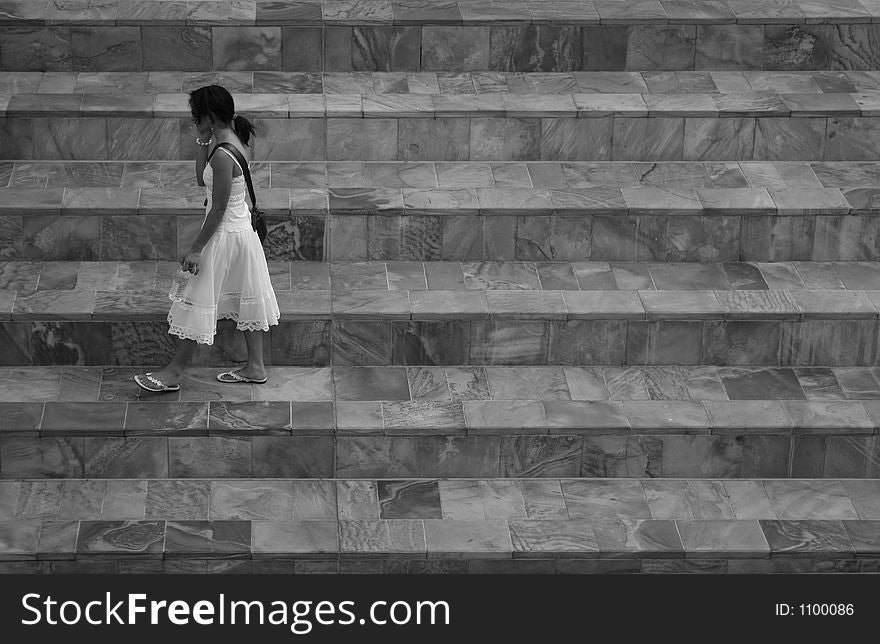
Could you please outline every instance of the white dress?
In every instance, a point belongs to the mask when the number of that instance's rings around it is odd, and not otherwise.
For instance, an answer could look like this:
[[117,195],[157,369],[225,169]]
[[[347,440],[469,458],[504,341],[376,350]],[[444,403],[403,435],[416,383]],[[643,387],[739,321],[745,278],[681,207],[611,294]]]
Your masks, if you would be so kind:
[[[213,345],[217,319],[231,319],[236,321],[238,331],[268,331],[270,325],[277,325],[280,315],[263,248],[258,235],[251,225],[250,209],[246,201],[246,185],[243,176],[233,177],[228,204],[217,229],[202,250],[198,273],[192,276],[180,294],[169,293],[172,304],[168,315],[169,333],[202,344]],[[208,200],[204,224],[211,206],[213,174],[209,163],[203,173]],[[240,169],[237,161],[229,151],[219,147],[218,152],[227,153]]]

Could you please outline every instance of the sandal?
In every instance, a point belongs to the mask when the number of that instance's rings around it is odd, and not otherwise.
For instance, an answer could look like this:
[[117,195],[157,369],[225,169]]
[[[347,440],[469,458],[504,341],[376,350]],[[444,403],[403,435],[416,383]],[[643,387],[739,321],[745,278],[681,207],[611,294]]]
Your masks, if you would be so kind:
[[134,380],[138,386],[147,391],[154,393],[175,392],[180,390],[180,384],[171,385],[167,385],[162,382],[153,376],[151,372],[149,372],[142,376],[138,374],[134,376]]
[[267,382],[268,378],[258,379],[249,378],[241,375],[235,369],[230,371],[221,373],[217,375],[217,381],[225,383],[242,383],[263,384]]

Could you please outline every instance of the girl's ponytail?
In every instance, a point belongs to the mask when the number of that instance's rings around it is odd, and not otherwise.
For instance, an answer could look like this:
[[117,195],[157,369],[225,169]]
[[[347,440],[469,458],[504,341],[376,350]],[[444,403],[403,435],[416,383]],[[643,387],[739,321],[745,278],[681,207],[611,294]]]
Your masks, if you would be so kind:
[[248,146],[251,136],[255,135],[255,128],[251,121],[245,117],[236,113],[233,115],[232,126],[234,132],[245,146]]

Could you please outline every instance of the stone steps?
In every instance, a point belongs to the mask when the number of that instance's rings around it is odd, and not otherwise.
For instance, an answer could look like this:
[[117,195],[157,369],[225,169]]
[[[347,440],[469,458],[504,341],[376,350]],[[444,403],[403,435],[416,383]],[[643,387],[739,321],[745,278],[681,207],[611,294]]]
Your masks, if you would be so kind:
[[[248,106],[259,111],[260,105],[252,95],[281,96],[326,95],[364,96],[518,94],[562,95],[633,94],[651,95],[682,94],[741,94],[747,97],[757,94],[771,98],[780,94],[842,94],[870,95],[880,90],[880,70],[837,70],[741,71],[722,70],[698,71],[560,71],[544,72],[472,71],[350,71],[346,72],[274,71],[257,70],[202,72],[166,71],[138,72],[50,71],[20,72],[0,71],[0,95],[7,99],[19,94],[88,94],[94,102],[98,95],[105,96],[107,101],[129,99],[128,106],[131,112],[143,113],[148,106],[157,106],[155,95],[185,94],[205,84],[222,84],[239,100],[255,104]],[[78,103],[78,109],[99,107],[90,103]],[[174,104],[163,104],[162,109],[172,109]]]
[[875,2],[837,2],[830,7],[812,1],[769,6],[754,0],[728,0],[698,5],[668,0],[644,3],[634,10],[617,2],[575,3],[516,2],[499,7],[468,2],[427,3],[420,1],[360,3],[355,4],[250,2],[238,3],[104,3],[84,9],[54,0],[44,7],[15,4],[4,12],[0,56],[3,70],[105,71],[251,69],[304,71],[492,69],[502,71],[720,69],[872,69],[879,62],[872,45],[880,18]]
[[[85,6],[54,0],[42,7],[13,3],[0,10],[0,390],[0,572],[878,572],[880,532],[880,344],[876,256],[880,121],[880,14],[874,0],[800,1],[772,7],[756,0],[542,3],[317,2],[149,3],[111,0]],[[139,396],[130,376],[169,357],[165,292],[180,251],[199,224],[204,194],[192,187],[192,147],[186,91],[212,82],[226,85],[259,128],[253,165],[272,231],[266,250],[284,318],[266,342],[269,385],[225,386],[213,379],[219,366],[240,363],[243,344],[224,322],[214,347],[200,349],[180,393]]]
[[[674,161],[875,160],[880,120],[880,92],[865,93],[752,95],[726,94],[513,94],[439,95],[424,94],[378,95],[249,95],[238,101],[244,114],[253,117],[260,136],[254,143],[255,160],[347,161]],[[65,159],[100,160],[188,158],[192,153],[189,109],[186,94],[147,96],[139,98],[84,94],[16,94],[5,102],[4,143],[0,159]]]
[[880,372],[875,368],[825,368],[671,367],[394,367],[270,368],[267,385],[224,385],[213,379],[218,369],[193,367],[177,393],[154,395],[139,391],[130,376],[150,369],[70,367],[4,368],[0,371],[0,478],[126,478],[136,471],[140,477],[299,478],[366,477],[555,477],[877,478],[880,471]]
[[[651,264],[565,263],[541,265],[532,263],[392,264],[393,288],[385,264],[348,263],[324,265],[273,263],[282,315],[281,325],[270,330],[266,360],[273,365],[462,365],[737,364],[775,366],[874,366],[880,355],[875,339],[878,323],[877,292],[870,290],[875,267],[867,263],[727,264]],[[174,348],[164,323],[168,305],[164,290],[177,266],[172,263],[8,263],[4,264],[3,332],[13,350],[3,360],[9,365],[50,364],[124,365],[154,364],[166,360]],[[215,366],[239,359],[244,343],[222,322],[216,344],[198,353],[196,363]],[[310,282],[293,289],[293,274]],[[426,291],[428,274],[442,281]]]
[[[663,365],[876,366],[880,361],[876,337],[880,320],[880,299],[874,287],[877,267],[870,263],[590,263],[476,262],[454,263],[272,263],[282,317],[281,325],[271,328],[266,346],[266,364],[311,366],[456,365]],[[124,366],[162,363],[172,354],[174,345],[165,325],[168,303],[165,289],[177,268],[173,262],[45,263],[7,262],[2,265],[2,332],[11,349],[3,358],[7,365],[71,364]],[[199,348],[195,364],[210,366],[227,365],[243,358],[244,344],[230,323],[220,322],[214,346]]]
[[215,572],[252,570],[302,572],[658,572],[877,571],[879,517],[876,502],[877,481],[647,480],[610,481],[550,479],[473,480],[459,481],[424,479],[372,480],[133,480],[0,481],[5,521],[0,521],[0,541],[5,571]]
[[[733,162],[703,163],[527,162],[505,163],[263,162],[255,166],[260,206],[266,210],[271,233],[265,248],[270,260],[500,260],[705,261],[874,260],[880,185],[880,162]],[[196,232],[204,212],[204,190],[192,184],[192,162],[170,161],[135,162],[19,161],[0,163],[3,260],[175,260]]]

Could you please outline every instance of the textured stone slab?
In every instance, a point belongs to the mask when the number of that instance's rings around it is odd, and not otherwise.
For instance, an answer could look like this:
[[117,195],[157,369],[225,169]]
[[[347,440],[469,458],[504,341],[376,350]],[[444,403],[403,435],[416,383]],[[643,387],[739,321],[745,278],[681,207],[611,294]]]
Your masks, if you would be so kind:
[[791,430],[792,423],[785,408],[780,401],[717,401],[713,400],[704,402],[712,427],[713,433],[724,433],[748,431],[768,431]]

